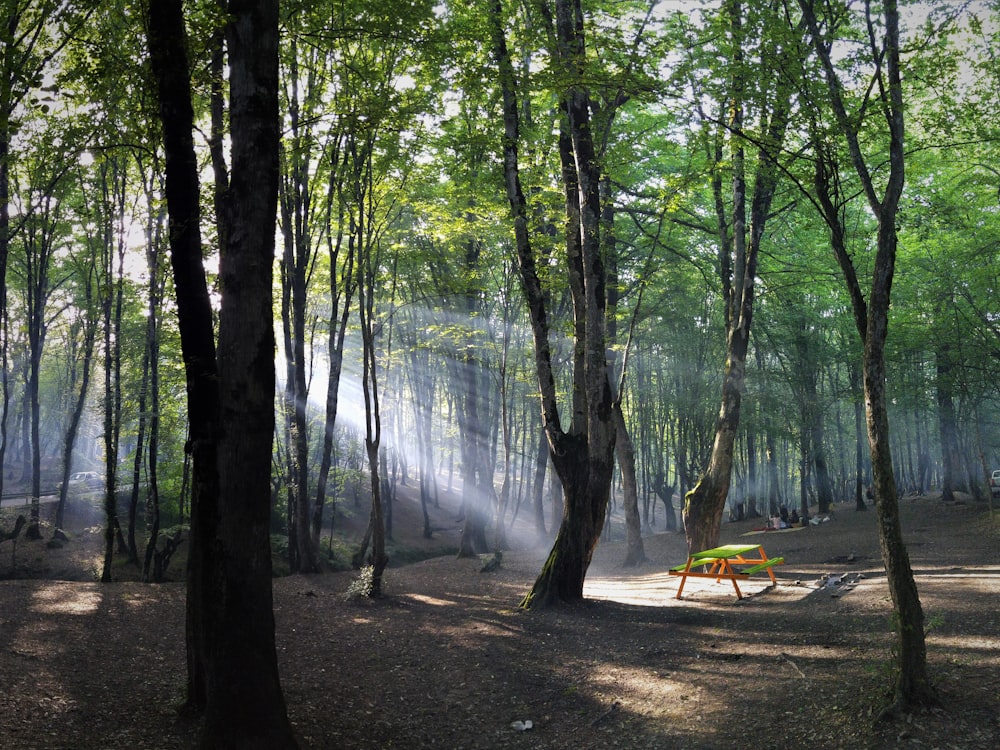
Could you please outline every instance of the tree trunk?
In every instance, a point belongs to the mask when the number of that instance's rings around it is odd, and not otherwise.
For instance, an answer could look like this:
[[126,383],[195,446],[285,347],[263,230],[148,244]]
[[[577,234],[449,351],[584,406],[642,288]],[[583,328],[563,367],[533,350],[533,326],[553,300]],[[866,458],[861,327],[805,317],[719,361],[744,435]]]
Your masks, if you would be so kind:
[[[97,325],[93,307],[93,276],[90,268],[81,281],[84,288],[86,309],[83,318],[80,322],[82,339],[79,350],[80,362],[80,375],[74,402],[70,413],[63,446],[62,477],[55,515],[53,538],[65,535],[63,531],[65,510],[68,493],[68,482],[73,469],[72,458],[79,429],[86,403],[90,382]],[[75,370],[76,362],[71,365]],[[70,378],[71,383],[76,378]]]
[[47,336],[48,325],[46,309],[51,291],[49,277],[52,244],[56,218],[53,214],[56,209],[53,198],[39,193],[38,186],[32,184],[27,187],[32,200],[38,200],[38,204],[29,222],[23,228],[25,295],[25,307],[27,316],[28,358],[27,376],[25,384],[25,408],[29,426],[31,506],[25,536],[29,539],[40,539],[41,447],[39,396],[42,358]]
[[582,86],[584,54],[583,15],[579,0],[556,0],[555,51],[553,58],[566,77],[567,87],[562,100],[563,118],[560,148],[567,202],[567,273],[574,302],[573,415],[569,430],[564,430],[560,421],[549,339],[548,310],[527,228],[527,214],[518,165],[519,115],[513,66],[506,46],[501,2],[490,5],[490,26],[503,97],[504,142],[503,157],[506,194],[512,210],[519,268],[533,333],[536,372],[541,402],[543,427],[547,436],[551,458],[563,488],[563,520],[546,564],[520,606],[527,608],[581,600],[587,568],[604,524],[614,465],[615,428],[612,411],[612,395],[607,373],[605,330],[606,297],[604,268],[600,255],[600,207],[599,178],[590,128],[588,94]]
[[[887,402],[885,391],[886,372],[884,358],[885,335],[888,327],[888,280],[892,269],[884,267],[875,275],[883,278],[885,299],[879,305],[877,300],[872,304],[864,357],[864,386],[867,409],[867,419],[880,547],[891,597],[898,616],[895,622],[897,671],[895,676],[894,701],[886,711],[894,713],[914,707],[936,703],[937,699],[926,670],[926,650],[923,611],[899,522],[898,493],[894,477],[890,447]],[[879,254],[895,255],[895,225],[879,229]]]
[[[418,460],[418,479],[421,509],[423,520],[423,538],[431,539],[433,535],[428,510],[431,500],[431,489],[433,478],[432,413],[435,388],[430,368],[428,347],[418,347],[415,338],[410,342],[410,380],[413,393],[414,428]],[[411,331],[416,331],[416,319],[411,321]]]
[[[375,285],[374,262],[372,249],[368,247],[359,254],[357,291],[363,351],[362,389],[365,409],[365,448],[370,478],[371,494],[370,519],[364,547],[370,537],[372,547],[370,562],[372,568],[371,585],[368,594],[371,598],[381,597],[384,571],[389,561],[385,551],[386,530],[383,511],[384,463],[381,448],[381,416],[379,404],[379,374],[375,337],[375,324],[373,318]],[[363,565],[364,554],[360,552],[358,562]]]
[[208,748],[296,748],[278,676],[272,605],[270,535],[272,441],[274,429],[274,338],[272,308],[272,274],[278,181],[278,0],[233,0],[227,34],[230,70],[232,169],[224,219],[228,227],[220,255],[221,310],[219,316],[218,359],[222,429],[218,445],[219,471],[219,515],[216,568],[208,570],[211,600],[206,601],[206,631],[210,665],[202,746]]
[[[759,249],[778,179],[778,155],[785,137],[790,109],[791,87],[783,81],[775,90],[769,113],[763,113],[766,134],[760,141],[747,233],[745,154],[740,141],[733,146],[733,196],[732,233],[728,233],[719,179],[714,181],[719,232],[720,275],[726,307],[727,339],[725,372],[722,387],[722,401],[710,458],[703,476],[685,498],[683,515],[688,548],[692,552],[717,546],[722,516],[730,486],[735,442],[739,423],[753,310]],[[731,131],[738,134],[743,130],[745,88],[743,10],[740,0],[727,0],[726,7],[734,51],[733,66],[734,72],[728,105]]]
[[[340,270],[340,283],[337,282],[337,274],[331,271],[330,278],[330,294],[331,306],[327,332],[329,367],[325,404],[324,436],[313,511],[312,535],[317,550],[319,545],[323,511],[334,445],[336,420],[339,406],[339,388],[342,372],[344,347],[352,299],[355,287],[355,244],[347,242],[347,257],[341,260],[344,239],[342,230],[334,231],[334,217],[336,205],[336,227],[344,227],[344,204],[338,199],[342,192],[342,175],[335,178],[332,174],[327,190],[324,218],[326,222],[327,252],[330,268]],[[339,159],[331,157],[331,161],[339,163]]]
[[856,324],[863,343],[863,382],[880,546],[896,617],[897,630],[894,699],[886,714],[935,703],[937,699],[927,674],[924,617],[899,523],[898,498],[889,438],[884,352],[888,329],[891,286],[896,263],[898,210],[904,184],[904,112],[899,41],[899,13],[896,0],[885,0],[882,8],[885,27],[884,49],[872,50],[872,62],[878,81],[878,101],[881,106],[873,109],[883,115],[888,134],[888,170],[884,195],[879,198],[861,147],[861,127],[864,121],[855,119],[845,108],[842,86],[831,59],[828,37],[819,29],[814,0],[799,0],[817,56],[824,69],[831,108],[847,144],[851,160],[870,208],[877,219],[878,229],[870,295],[866,303],[850,255],[847,251],[839,207],[834,200],[836,161],[818,145],[815,180],[816,194],[831,233],[831,245],[844,277]]
[[759,489],[757,451],[757,432],[751,429],[746,435],[747,451],[747,491],[745,496],[744,517],[749,518],[755,518],[759,515],[757,509]]
[[676,512],[673,503],[673,499],[676,489],[674,484],[667,485],[665,476],[661,473],[656,476],[653,487],[654,493],[660,498],[664,505],[665,521],[665,530],[669,532],[674,532],[678,531]]
[[[308,369],[306,341],[307,275],[315,259],[310,230],[311,196],[310,174],[312,166],[310,161],[312,136],[309,122],[301,122],[299,88],[302,78],[298,65],[298,48],[293,34],[290,43],[287,99],[288,103],[289,145],[283,152],[283,172],[279,181],[283,247],[281,263],[281,304],[286,372],[283,409],[289,462],[288,479],[291,496],[292,523],[290,527],[290,545],[293,571],[307,573],[319,572],[318,546],[311,531],[312,513],[309,492],[309,440],[306,410],[308,401],[307,373]],[[304,95],[307,99],[313,92],[307,90]]]
[[6,281],[10,240],[9,171],[10,116],[12,108],[9,72],[6,68],[0,71],[0,379],[2,387],[2,405],[0,405],[0,496],[2,496],[5,477],[6,456],[8,445],[8,421],[10,401],[9,370],[9,338],[7,318],[7,285]]
[[950,357],[950,345],[942,341],[937,347],[936,384],[939,430],[941,450],[942,480],[941,485],[942,491],[941,498],[942,502],[955,502],[955,486],[962,474],[961,458],[959,454]]
[[171,258],[186,379],[189,439],[184,451],[192,457],[191,536],[187,582],[186,635],[188,670],[186,706],[189,712],[199,713],[205,710],[209,644],[205,620],[207,601],[213,594],[208,584],[214,562],[213,547],[218,521],[218,484],[217,444],[219,428],[219,392],[211,302],[202,257],[198,163],[193,144],[193,113],[187,63],[187,49],[181,0],[155,0],[149,5],[148,41],[152,66],[156,77],[163,130],[165,161],[165,192],[168,209]]
[[[102,308],[104,332],[104,406],[103,411],[105,480],[104,495],[105,529],[105,550],[101,578],[102,582],[111,582],[115,540],[121,533],[116,496],[119,442],[121,426],[122,397],[121,388],[121,366],[122,348],[121,325],[123,306],[123,264],[121,259],[124,237],[120,235],[116,238],[116,229],[124,210],[124,179],[117,161],[112,158],[101,166],[101,177],[103,184],[103,215],[102,276]],[[126,548],[126,544],[122,538],[120,546]]]
[[864,511],[868,509],[865,500],[865,420],[860,368],[856,363],[850,363],[849,368],[849,377],[852,400],[854,404],[855,438],[855,511]]
[[[563,510],[562,521],[551,551],[532,589],[521,602],[523,608],[539,608],[562,603],[582,601],[585,577],[604,524],[607,502],[597,503],[591,501],[591,497],[610,494],[610,468],[604,475],[599,471],[594,472],[594,461],[588,460],[586,448],[579,442],[567,437],[562,447],[567,450],[559,472],[563,488]],[[613,468],[612,459],[606,459],[606,466]]]
[[212,313],[202,259],[197,161],[192,138],[193,117],[181,0],[155,0],[150,4],[149,45],[158,87],[164,133],[171,251],[186,372],[194,470],[192,504],[192,546],[188,574],[188,707],[206,712],[201,744],[205,748],[296,748],[278,679],[270,580],[270,473],[274,386],[271,275],[277,182],[277,3],[271,2],[233,2],[230,35],[232,110],[233,186],[223,221],[232,231],[226,235],[219,269],[224,301],[220,318],[219,354],[224,367],[217,366],[212,329]]
[[[161,211],[150,230],[146,254],[149,277],[148,342],[150,363],[149,382],[150,415],[149,420],[148,468],[146,492],[150,532],[145,552],[143,566],[143,580],[161,582],[164,574],[163,566],[157,565],[155,569],[151,569],[157,547],[161,521],[161,512],[158,480],[160,423],[160,322],[159,311],[164,289],[164,277],[161,269],[161,242],[164,216]],[[136,486],[141,482],[138,474],[134,480]]]
[[[151,302],[156,299],[157,294],[150,289],[150,304],[147,310],[146,330],[142,366],[142,375],[138,397],[139,420],[136,436],[136,445],[133,457],[131,488],[129,495],[127,535],[127,545],[130,561],[138,564],[138,547],[136,539],[136,530],[144,453],[144,445],[146,441],[148,424],[151,414],[148,403],[150,378],[153,362],[152,357],[156,350],[155,340],[157,335],[156,324],[157,309]],[[151,274],[150,283],[155,283],[155,271]],[[158,533],[158,523],[156,529]]]
[[468,324],[459,332],[458,349],[452,358],[458,405],[457,412],[462,454],[462,481],[463,524],[458,557],[469,557],[492,550],[485,533],[495,492],[493,485],[494,465],[488,445],[487,394],[484,387],[483,364],[477,332],[472,328],[482,319],[478,294],[474,281],[480,260],[481,245],[475,238],[466,241],[464,263],[461,275],[467,282],[461,292],[461,314],[465,316]]
[[623,563],[624,567],[633,567],[646,562],[642,537],[641,521],[638,508],[638,492],[635,467],[635,451],[625,422],[620,403],[616,403],[613,410],[617,430],[615,451],[620,468],[623,485],[623,504],[625,516],[626,540],[626,553]]
[[538,539],[545,539],[547,535],[545,516],[545,478],[549,459],[547,439],[543,430],[539,430],[537,448],[535,455],[534,470],[531,493],[535,531]]

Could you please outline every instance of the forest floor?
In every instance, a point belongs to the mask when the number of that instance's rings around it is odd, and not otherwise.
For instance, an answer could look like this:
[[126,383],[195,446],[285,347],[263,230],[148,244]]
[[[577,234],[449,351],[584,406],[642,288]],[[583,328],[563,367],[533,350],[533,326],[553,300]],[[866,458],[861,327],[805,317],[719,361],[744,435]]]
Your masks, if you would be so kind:
[[[827,521],[799,530],[753,533],[760,520],[723,524],[722,542],[761,542],[769,556],[784,556],[775,588],[763,574],[744,583],[745,598],[738,601],[731,586],[694,578],[676,600],[678,579],[667,571],[686,558],[683,536],[661,532],[645,537],[646,564],[624,570],[622,536],[600,543],[588,576],[585,604],[529,613],[516,607],[541,567],[546,548],[505,551],[499,571],[482,573],[480,560],[459,560],[449,554],[388,570],[383,599],[353,601],[344,596],[356,573],[280,577],[273,582],[278,652],[290,720],[304,749],[645,748],[699,750],[750,748],[888,748],[992,750],[1000,745],[1000,517],[971,501],[945,505],[934,495],[901,499],[902,524],[926,619],[928,667],[941,704],[896,720],[877,720],[890,686],[893,642],[891,605],[877,545],[875,513],[838,505]],[[57,550],[24,539],[0,544],[0,747],[51,749],[184,748],[193,746],[198,726],[178,713],[185,678],[183,584],[96,583],[102,541],[96,524],[81,517],[69,544]],[[453,506],[432,510],[436,539],[423,542],[416,503],[399,501],[395,516],[396,544],[453,547],[459,533]],[[13,519],[4,512],[0,528],[9,531]]]

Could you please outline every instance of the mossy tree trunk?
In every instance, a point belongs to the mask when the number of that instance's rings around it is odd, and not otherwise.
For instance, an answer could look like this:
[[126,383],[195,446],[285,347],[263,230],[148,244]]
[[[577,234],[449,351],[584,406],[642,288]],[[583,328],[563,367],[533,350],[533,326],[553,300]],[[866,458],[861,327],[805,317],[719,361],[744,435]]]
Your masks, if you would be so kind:
[[[727,0],[723,11],[728,17],[730,38],[732,79],[725,108],[731,118],[725,125],[731,141],[729,160],[732,165],[732,212],[730,225],[720,170],[713,179],[719,247],[719,271],[726,308],[727,347],[720,408],[712,450],[706,471],[685,498],[683,516],[689,551],[714,547],[718,542],[723,514],[730,486],[735,442],[740,419],[748,348],[753,314],[759,250],[779,175],[778,159],[788,126],[792,88],[787,79],[781,77],[758,113],[762,137],[754,139],[757,155],[748,224],[746,161],[744,143],[744,107],[748,85],[744,45],[748,43],[741,0]],[[783,36],[768,26],[753,54],[764,63],[777,65],[800,43],[796,36]],[[724,134],[720,131],[716,137],[714,159],[719,167],[727,160],[724,151]]]

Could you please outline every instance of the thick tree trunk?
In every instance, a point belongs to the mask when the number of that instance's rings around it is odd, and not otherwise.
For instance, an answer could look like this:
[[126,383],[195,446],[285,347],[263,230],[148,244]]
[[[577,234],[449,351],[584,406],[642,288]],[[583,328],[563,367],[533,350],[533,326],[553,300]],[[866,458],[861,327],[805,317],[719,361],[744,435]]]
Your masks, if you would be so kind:
[[[271,275],[277,181],[277,2],[233,2],[230,41],[234,179],[224,221],[228,226],[220,270],[223,300],[220,322],[219,352],[223,366],[216,369],[211,309],[201,254],[198,171],[192,140],[193,121],[181,0],[154,0],[150,6],[149,41],[164,126],[171,250],[187,379],[194,477],[188,600],[189,707],[206,712],[201,744],[207,748],[296,748],[278,679],[270,580],[270,473],[274,386]],[[226,429],[220,440],[220,416]]]
[[[567,437],[562,444],[562,457],[557,466],[563,489],[563,512],[561,524],[552,548],[541,572],[530,591],[523,599],[520,606],[526,608],[539,608],[557,604],[580,601],[583,597],[583,586],[593,553],[603,528],[613,466],[610,456],[605,458],[605,471],[595,471],[594,462],[582,440]],[[605,497],[605,502],[593,502],[592,497]]]
[[206,604],[206,640],[210,648],[205,719],[201,741],[205,748],[296,748],[278,675],[272,603],[270,537],[272,439],[274,430],[275,348],[272,305],[272,270],[277,203],[279,123],[278,104],[278,0],[233,0],[227,34],[230,68],[232,171],[226,202],[226,240],[220,255],[221,308],[219,318],[218,357],[222,427],[219,443],[219,518],[214,569],[206,570],[212,597]]
[[730,353],[723,382],[723,398],[710,460],[707,469],[696,485],[685,497],[682,516],[689,551],[694,552],[717,546],[720,534],[722,518],[730,485],[734,448],[741,407],[743,372],[745,361],[745,344],[740,344],[743,348],[743,356],[738,355],[738,350]]

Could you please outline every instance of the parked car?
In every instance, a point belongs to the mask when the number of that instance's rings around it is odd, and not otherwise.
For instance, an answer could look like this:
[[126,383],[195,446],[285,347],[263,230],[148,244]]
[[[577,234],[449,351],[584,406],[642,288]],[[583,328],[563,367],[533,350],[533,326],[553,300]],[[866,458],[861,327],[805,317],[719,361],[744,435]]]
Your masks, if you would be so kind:
[[96,472],[89,471],[71,473],[68,483],[68,488],[69,492],[88,492],[104,490],[104,478]]
[[1000,497],[1000,470],[993,470],[990,480],[990,489],[993,497]]

